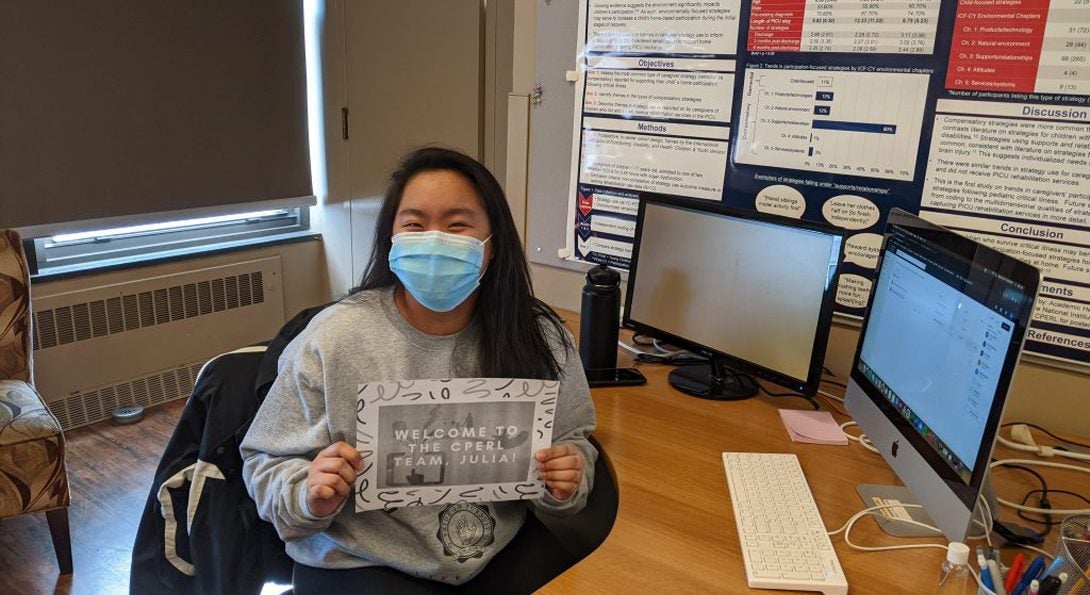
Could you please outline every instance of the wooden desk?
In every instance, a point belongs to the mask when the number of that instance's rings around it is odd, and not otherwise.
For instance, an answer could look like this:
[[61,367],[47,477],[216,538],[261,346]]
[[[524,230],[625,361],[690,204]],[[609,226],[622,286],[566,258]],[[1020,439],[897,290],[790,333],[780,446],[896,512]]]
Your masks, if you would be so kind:
[[[802,399],[760,397],[738,402],[717,402],[690,397],[668,387],[666,366],[642,366],[649,381],[646,386],[593,389],[598,421],[597,437],[613,465],[619,490],[619,508],[613,531],[596,551],[542,589],[540,593],[748,593],[743,564],[720,453],[729,450],[797,453],[826,527],[836,528],[864,507],[854,490],[861,483],[899,483],[881,457],[853,443],[847,447],[791,443],[776,411],[780,408],[809,408]],[[871,553],[850,549],[840,535],[832,538],[853,594],[931,593],[945,552],[934,548]],[[885,536],[871,519],[859,521],[851,533],[855,544],[880,545],[932,542],[945,543],[944,539],[898,540]],[[1038,487],[1027,474],[1003,469],[995,474],[999,494],[1008,499],[1019,500],[1026,491]],[[1085,477],[1061,477],[1053,487],[1054,473],[1048,472],[1050,487],[1085,490]],[[1015,519],[1014,511],[1003,509],[1003,519]],[[1052,552],[1054,539],[1045,546]]]

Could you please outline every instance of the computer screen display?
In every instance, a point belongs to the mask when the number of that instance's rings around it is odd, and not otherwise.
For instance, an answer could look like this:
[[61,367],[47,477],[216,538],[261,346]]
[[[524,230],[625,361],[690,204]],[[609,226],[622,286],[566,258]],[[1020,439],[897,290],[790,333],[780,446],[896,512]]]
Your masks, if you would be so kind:
[[[1002,410],[1032,310],[1039,281],[1036,269],[908,214],[899,211],[891,216],[848,391],[849,409],[871,437],[866,415],[856,416],[861,388],[907,443],[929,467],[932,472],[971,512],[988,462]],[[889,460],[897,459],[896,435],[884,455]],[[907,487],[915,492],[912,480],[902,475]],[[923,478],[914,486],[925,491],[922,486]]]
[[[987,418],[995,398],[1003,361],[1010,347],[1014,324],[1006,315],[963,293],[965,280],[939,269],[938,274],[928,273],[927,265],[901,245],[887,254],[875,299],[869,332],[865,338],[859,364],[862,371],[882,387],[888,399],[964,481],[968,482],[978,456]],[[1012,287],[1011,292],[1020,293],[1020,289]]]
[[665,335],[686,345],[729,358],[731,364],[799,391],[819,377],[831,318],[831,306],[841,254],[842,235],[839,231],[788,219],[694,203],[650,199],[641,205],[632,267],[630,271],[625,323],[652,329],[656,337]]

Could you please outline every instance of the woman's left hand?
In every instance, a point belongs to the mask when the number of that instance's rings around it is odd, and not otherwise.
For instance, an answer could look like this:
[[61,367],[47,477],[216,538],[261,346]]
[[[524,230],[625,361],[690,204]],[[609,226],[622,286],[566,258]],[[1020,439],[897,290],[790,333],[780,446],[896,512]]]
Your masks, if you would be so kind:
[[582,481],[585,464],[584,456],[578,448],[570,444],[560,444],[537,451],[536,456],[539,470],[544,480],[549,493],[556,499],[562,501],[567,500],[578,488]]

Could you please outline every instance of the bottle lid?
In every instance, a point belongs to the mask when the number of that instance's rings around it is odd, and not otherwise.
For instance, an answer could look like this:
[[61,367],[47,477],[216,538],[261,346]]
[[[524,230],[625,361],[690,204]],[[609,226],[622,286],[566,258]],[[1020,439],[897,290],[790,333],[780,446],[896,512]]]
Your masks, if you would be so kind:
[[950,542],[947,549],[948,550],[946,560],[954,564],[961,565],[967,565],[969,557],[970,548],[966,544],[958,542]]
[[612,287],[618,285],[620,281],[620,274],[616,271],[608,266],[599,264],[588,271],[586,277],[589,283],[596,286],[607,287]]

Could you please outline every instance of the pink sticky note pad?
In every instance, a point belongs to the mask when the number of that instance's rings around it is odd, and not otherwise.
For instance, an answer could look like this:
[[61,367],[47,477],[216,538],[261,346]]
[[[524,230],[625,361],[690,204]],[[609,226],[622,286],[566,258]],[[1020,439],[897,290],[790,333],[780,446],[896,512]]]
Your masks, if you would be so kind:
[[796,442],[832,445],[847,445],[848,441],[830,412],[824,411],[789,410],[781,409],[779,413],[791,439]]

